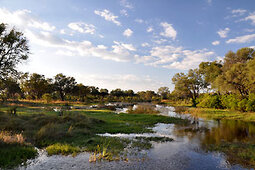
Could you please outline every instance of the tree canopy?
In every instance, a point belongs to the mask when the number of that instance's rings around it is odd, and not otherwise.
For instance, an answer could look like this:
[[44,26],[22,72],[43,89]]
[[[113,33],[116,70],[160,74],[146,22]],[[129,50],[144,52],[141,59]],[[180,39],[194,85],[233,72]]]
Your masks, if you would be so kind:
[[5,79],[11,75],[17,73],[16,67],[17,65],[25,60],[27,60],[29,52],[28,42],[26,38],[24,36],[22,32],[17,31],[13,28],[12,30],[7,29],[7,25],[2,23],[1,25],[0,23],[0,79]]

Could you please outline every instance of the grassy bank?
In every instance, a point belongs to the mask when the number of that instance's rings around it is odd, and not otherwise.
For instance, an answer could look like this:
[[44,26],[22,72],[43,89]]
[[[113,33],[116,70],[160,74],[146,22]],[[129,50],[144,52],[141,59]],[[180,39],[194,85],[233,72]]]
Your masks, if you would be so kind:
[[[130,139],[124,139],[113,137],[107,137],[99,136],[96,134],[113,133],[139,133],[152,132],[152,130],[147,128],[155,126],[158,123],[168,123],[185,124],[188,122],[181,119],[162,116],[154,114],[117,114],[108,110],[65,110],[62,116],[61,116],[50,108],[38,106],[26,106],[22,105],[17,108],[17,115],[12,115],[8,113],[9,106],[0,108],[0,128],[1,132],[5,132],[13,134],[21,134],[24,145],[17,142],[15,144],[6,142],[2,139],[1,152],[4,146],[13,147],[12,145],[21,149],[25,154],[17,155],[19,161],[14,161],[16,160],[3,157],[0,163],[0,167],[12,167],[25,161],[36,156],[36,151],[33,151],[33,147],[45,148],[49,155],[58,154],[66,155],[71,154],[75,155],[80,152],[85,151],[94,152],[98,150],[98,146],[105,150],[107,147],[107,152],[113,155],[119,155],[128,145],[138,148],[147,149],[151,140],[137,139],[133,141]],[[7,149],[5,154],[10,155],[15,155],[15,150],[11,149]],[[157,141],[168,141],[162,138]],[[23,158],[22,155],[28,155]],[[150,139],[153,141],[156,139]]]
[[196,117],[200,117],[208,119],[212,119],[219,120],[223,119],[232,120],[240,120],[252,122],[255,122],[255,113],[253,112],[244,112],[236,111],[225,109],[219,109],[205,108],[201,108],[185,107],[177,106],[176,109],[177,112],[182,113],[187,113],[191,114]]

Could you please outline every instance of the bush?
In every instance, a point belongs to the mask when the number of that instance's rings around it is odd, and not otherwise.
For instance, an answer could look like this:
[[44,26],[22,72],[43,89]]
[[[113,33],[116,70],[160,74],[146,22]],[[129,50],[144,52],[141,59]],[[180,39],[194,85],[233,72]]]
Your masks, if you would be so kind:
[[197,106],[202,107],[209,108],[213,108],[218,109],[223,108],[220,98],[220,96],[216,94],[214,95],[213,95],[208,94],[204,95]]
[[255,111],[255,94],[253,93],[252,92],[249,96],[249,97],[246,108],[247,111]]
[[240,102],[239,96],[234,94],[228,94],[230,95],[225,95],[221,96],[221,99],[223,107],[226,108],[234,110],[238,110],[238,102]]
[[247,105],[248,101],[246,98],[244,99],[242,99],[242,100],[238,102],[238,110],[242,111],[243,112],[247,111],[246,110]]
[[70,145],[66,144],[61,144],[57,143],[52,145],[51,145],[46,148],[46,150],[48,154],[48,155],[52,156],[51,155],[61,154],[63,155],[67,155],[71,154],[75,155],[81,150],[77,147],[74,147]]

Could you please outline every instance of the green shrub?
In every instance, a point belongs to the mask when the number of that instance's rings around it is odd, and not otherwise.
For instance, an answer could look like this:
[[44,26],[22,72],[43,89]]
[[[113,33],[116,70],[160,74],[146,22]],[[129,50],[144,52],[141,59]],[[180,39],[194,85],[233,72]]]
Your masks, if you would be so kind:
[[76,155],[79,151],[80,153],[80,149],[77,147],[72,146],[67,144],[62,144],[56,143],[58,144],[54,144],[47,147],[46,150],[49,156],[50,155],[54,155],[58,154],[67,155],[71,154]]
[[238,95],[233,94],[229,94],[227,95],[222,95],[221,97],[221,101],[224,108],[232,109],[233,110],[237,110],[238,108],[238,103],[240,100]]
[[207,94],[205,95],[204,95],[197,106],[207,108],[214,108],[218,109],[223,108],[220,98],[220,96],[216,94],[214,95]]
[[245,112],[247,107],[248,100],[245,98],[246,99],[242,99],[242,100],[238,102],[238,110],[243,111],[241,112]]
[[253,93],[252,92],[249,96],[249,97],[246,108],[247,111],[255,111],[255,94]]

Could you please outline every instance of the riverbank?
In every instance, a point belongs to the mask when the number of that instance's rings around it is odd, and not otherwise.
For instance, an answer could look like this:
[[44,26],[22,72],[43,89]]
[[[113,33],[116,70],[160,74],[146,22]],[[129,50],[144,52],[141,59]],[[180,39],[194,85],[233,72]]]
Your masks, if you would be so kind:
[[176,106],[176,112],[181,113],[190,114],[194,116],[195,117],[199,117],[207,119],[222,120],[222,119],[231,120],[239,120],[251,122],[255,122],[255,112],[243,112],[231,110],[226,109],[222,109],[204,108],[198,108],[190,107]]
[[[75,109],[65,110],[61,115],[50,107],[32,106],[18,106],[16,115],[12,115],[8,113],[9,107],[2,108],[0,114],[0,129],[3,134],[3,139],[7,139],[10,136],[21,136],[23,140],[22,143],[15,142],[6,142],[2,140],[5,144],[0,146],[10,146],[14,144],[21,149],[25,147],[27,150],[28,156],[24,157],[14,154],[15,151],[11,149],[5,151],[5,155],[10,155],[7,162],[3,156],[0,167],[7,168],[13,167],[27,160],[35,157],[36,153],[30,147],[45,148],[49,155],[59,154],[66,155],[72,154],[74,157],[77,153],[86,151],[96,153],[95,157],[92,157],[91,161],[97,161],[97,159],[105,159],[109,160],[122,159],[126,159],[126,156],[121,157],[121,154],[125,155],[124,148],[129,147],[140,150],[143,149],[147,149],[152,148],[151,141],[158,142],[171,141],[171,139],[159,138],[148,138],[148,140],[144,140],[143,138],[131,139],[126,139],[115,137],[108,137],[96,135],[108,133],[113,134],[122,133],[126,134],[135,133],[153,133],[151,127],[154,127],[157,123],[176,124],[181,124],[185,125],[189,121],[176,118],[153,114],[116,114],[115,112],[108,110],[93,110]],[[18,159],[20,161],[14,161]]]

